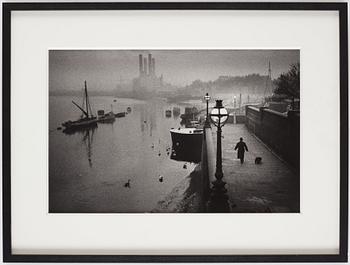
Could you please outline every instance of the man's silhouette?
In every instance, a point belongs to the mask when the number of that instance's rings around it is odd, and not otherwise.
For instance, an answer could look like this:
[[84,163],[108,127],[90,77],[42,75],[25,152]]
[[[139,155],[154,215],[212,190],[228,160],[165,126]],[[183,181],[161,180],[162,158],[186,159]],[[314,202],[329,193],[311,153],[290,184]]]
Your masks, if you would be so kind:
[[244,161],[244,155],[245,151],[249,151],[248,150],[247,146],[245,142],[243,142],[243,138],[241,137],[239,142],[236,145],[234,150],[237,150],[238,148],[237,157],[238,158],[239,158],[241,162],[242,165]]

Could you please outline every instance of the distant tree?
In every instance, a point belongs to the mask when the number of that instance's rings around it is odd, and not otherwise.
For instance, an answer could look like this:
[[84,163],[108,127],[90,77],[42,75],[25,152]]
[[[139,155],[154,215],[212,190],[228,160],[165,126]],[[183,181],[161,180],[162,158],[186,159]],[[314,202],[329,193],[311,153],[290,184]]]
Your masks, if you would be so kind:
[[276,81],[275,79],[275,83],[276,89],[275,87],[274,93],[277,95],[283,95],[293,100],[293,102],[295,98],[300,98],[300,65],[301,64],[297,63],[291,65],[289,71],[280,75]]

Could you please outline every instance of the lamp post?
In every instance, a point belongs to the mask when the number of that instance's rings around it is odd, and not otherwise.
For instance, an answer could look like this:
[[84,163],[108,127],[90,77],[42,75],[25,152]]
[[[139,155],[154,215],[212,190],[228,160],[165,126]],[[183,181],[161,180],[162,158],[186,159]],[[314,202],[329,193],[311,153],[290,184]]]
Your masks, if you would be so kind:
[[237,108],[236,104],[237,106],[236,102],[237,104],[237,99],[235,95],[234,97],[234,101],[233,99],[234,106],[233,115],[234,113],[233,122],[235,125],[236,123],[236,106]]
[[206,102],[206,114],[205,127],[210,127],[209,114],[209,102],[211,97],[210,97],[208,93],[207,92],[204,98]]
[[222,180],[223,178],[222,163],[222,152],[221,147],[222,149],[221,138],[222,128],[225,124],[228,118],[228,113],[226,109],[222,106],[222,100],[216,100],[216,104],[214,108],[213,108],[211,112],[210,117],[212,121],[217,128],[217,146],[216,165],[216,169],[215,176],[216,180],[211,183],[213,184],[211,197],[209,203],[209,208],[211,212],[228,212],[229,210],[227,191],[225,187],[226,183]]

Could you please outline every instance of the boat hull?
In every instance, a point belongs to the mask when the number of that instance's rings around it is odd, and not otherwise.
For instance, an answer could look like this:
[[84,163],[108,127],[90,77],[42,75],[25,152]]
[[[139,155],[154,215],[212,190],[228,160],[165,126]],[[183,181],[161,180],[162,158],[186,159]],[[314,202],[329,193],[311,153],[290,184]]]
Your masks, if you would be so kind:
[[126,113],[124,112],[119,112],[121,113],[116,113],[115,116],[117,118],[125,117],[126,115]]
[[69,131],[82,130],[86,129],[91,128],[97,127],[97,119],[95,118],[91,118],[87,119],[83,119],[76,121],[69,121],[62,124],[65,128],[65,131]]
[[115,120],[115,114],[112,112],[108,112],[110,113],[104,114],[104,115],[99,117],[97,121],[97,122],[102,123],[113,123]]
[[101,118],[97,121],[100,123],[114,123],[115,121],[115,117],[104,117],[102,118]]
[[185,129],[180,129],[176,130],[176,129],[170,131],[172,140],[172,150],[171,159],[182,161],[192,162],[197,163],[201,161],[202,146],[203,136],[203,130],[199,130],[194,128],[187,128]]

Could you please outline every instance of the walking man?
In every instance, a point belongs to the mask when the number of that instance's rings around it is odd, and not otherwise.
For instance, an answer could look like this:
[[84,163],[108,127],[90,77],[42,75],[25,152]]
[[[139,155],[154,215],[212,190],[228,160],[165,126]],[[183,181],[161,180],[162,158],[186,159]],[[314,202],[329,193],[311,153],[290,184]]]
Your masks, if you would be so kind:
[[244,155],[245,151],[249,151],[248,150],[247,146],[245,142],[243,142],[243,138],[241,137],[239,142],[236,145],[234,150],[237,150],[238,148],[237,157],[238,158],[239,158],[241,162],[242,165],[244,161]]

